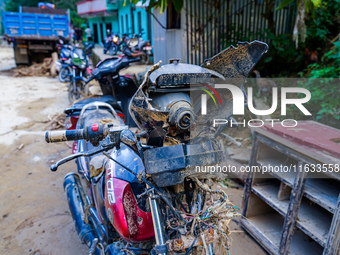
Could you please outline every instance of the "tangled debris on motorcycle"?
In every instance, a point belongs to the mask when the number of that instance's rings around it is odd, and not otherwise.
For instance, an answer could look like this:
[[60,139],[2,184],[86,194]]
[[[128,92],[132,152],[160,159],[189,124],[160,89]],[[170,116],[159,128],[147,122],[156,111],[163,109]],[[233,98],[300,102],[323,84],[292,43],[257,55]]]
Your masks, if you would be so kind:
[[[160,61],[146,72],[143,83],[137,88],[136,84],[126,78],[120,79],[118,71],[132,62],[129,57],[118,59],[109,59],[99,63],[89,78],[98,80],[105,96],[98,98],[87,98],[79,101],[70,108],[65,110],[69,124],[67,131],[51,131],[46,133],[46,142],[74,141],[73,154],[53,164],[50,169],[55,172],[61,164],[76,159],[78,172],[88,183],[91,191],[89,196],[84,190],[78,174],[70,173],[65,176],[64,187],[69,205],[79,237],[89,248],[89,254],[228,254],[231,245],[229,225],[230,220],[240,214],[223,189],[216,189],[217,182],[225,179],[225,174],[211,171],[198,172],[196,166],[212,166],[224,162],[227,158],[224,136],[220,136],[222,130],[207,128],[201,124],[210,119],[200,113],[200,99],[197,94],[205,84],[220,84],[231,78],[237,78],[240,87],[249,72],[267,49],[267,44],[257,41],[250,43],[241,43],[238,48],[230,47],[207,61],[203,67],[181,63],[177,60],[162,66]],[[225,115],[231,99],[230,95],[222,98],[223,107],[212,112],[217,116]],[[137,135],[130,130],[134,123],[140,131]]]

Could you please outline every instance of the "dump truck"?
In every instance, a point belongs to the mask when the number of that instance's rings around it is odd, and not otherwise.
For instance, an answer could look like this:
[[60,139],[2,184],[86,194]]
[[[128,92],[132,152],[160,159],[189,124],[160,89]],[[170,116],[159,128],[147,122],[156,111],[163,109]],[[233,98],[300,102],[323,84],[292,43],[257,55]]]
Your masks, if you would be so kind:
[[56,45],[61,35],[66,38],[70,38],[70,24],[69,11],[61,9],[46,9],[31,7],[20,7],[18,12],[3,12],[3,19],[4,35],[7,41],[13,43],[14,54],[15,56],[15,61],[17,65],[29,65],[34,62],[38,63],[43,61],[44,58],[51,57],[52,52],[56,51]]

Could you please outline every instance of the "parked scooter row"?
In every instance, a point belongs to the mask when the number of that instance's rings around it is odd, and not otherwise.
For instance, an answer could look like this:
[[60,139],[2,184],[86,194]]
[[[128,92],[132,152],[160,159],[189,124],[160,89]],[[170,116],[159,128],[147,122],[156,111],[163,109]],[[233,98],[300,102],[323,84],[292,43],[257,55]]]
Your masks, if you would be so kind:
[[[116,95],[120,98],[124,99],[120,101],[123,105],[125,101],[125,97],[131,97],[135,91],[135,90],[130,89],[138,87],[135,83],[131,88],[130,83],[131,78],[127,78],[127,76],[119,77],[119,71],[124,68],[128,67],[131,62],[140,62],[140,57],[144,53],[136,51],[132,52],[129,47],[125,46],[123,50],[123,55],[118,57],[108,58],[98,63],[95,70],[91,71],[88,67],[86,58],[79,57],[79,58],[72,57],[72,69],[73,73],[68,93],[70,102],[72,103],[82,97],[86,97],[90,95],[89,88],[89,82],[95,79],[99,82],[103,93],[103,95]],[[125,114],[128,114],[127,105],[123,106]],[[80,56],[82,51],[77,52],[73,52]]]
[[[60,51],[60,59],[56,63],[57,70],[59,73],[59,80],[62,82],[72,82],[72,76],[74,75],[73,70],[73,66],[77,66],[79,68],[85,64],[86,64],[86,68],[89,67],[89,57],[88,57],[91,53],[94,47],[94,43],[84,42],[84,46],[82,50],[78,45],[73,45],[68,42],[65,37],[59,36],[59,40],[58,47]],[[87,76],[87,72],[83,72],[81,76]],[[82,62],[80,66],[80,62]]]
[[[232,114],[232,97],[217,86],[234,77],[241,89],[248,74],[269,47],[264,43],[256,41],[250,43],[240,43],[238,48],[230,47],[204,62],[202,66],[183,64],[176,61],[161,67],[159,63],[151,67],[145,75],[144,82],[138,87],[129,77],[119,76],[119,71],[138,59],[138,55],[132,51],[125,51],[125,57],[108,59],[99,63],[89,78],[98,80],[105,96],[98,98],[86,98],[65,111],[68,116],[66,122],[68,130],[47,132],[45,137],[47,142],[75,141],[73,148],[73,154],[53,164],[50,170],[55,171],[61,165],[76,158],[78,174],[73,172],[66,175],[64,179],[64,188],[72,217],[79,237],[88,246],[90,255],[137,254],[210,254],[228,254],[231,242],[229,234],[228,221],[238,213],[223,190],[215,188],[218,180],[225,178],[223,173],[215,171],[197,171],[197,165],[201,168],[220,164],[226,160],[225,142],[221,140],[223,128],[214,129],[206,124],[211,122],[212,115],[229,119]],[[200,115],[202,98],[207,83],[219,97],[222,106],[217,109],[213,103],[208,101],[207,115]],[[142,132],[138,136],[129,130],[134,122]],[[86,181],[86,185],[82,186],[80,176]]]
[[106,38],[105,39],[103,50],[104,55],[105,54],[108,54],[112,56],[117,54],[118,50],[121,50],[122,47],[120,47],[124,44],[125,40],[124,36],[120,39],[118,35],[118,34],[113,33],[111,34],[109,30]]
[[131,119],[128,109],[129,102],[131,98],[135,93],[138,87],[134,78],[129,75],[119,75],[119,72],[123,69],[128,67],[131,63],[140,61],[139,55],[142,55],[139,53],[131,53],[127,47],[124,51],[124,55],[118,58],[114,58],[116,57],[106,59],[98,63],[96,67],[92,72],[90,76],[86,81],[85,86],[88,92],[88,83],[94,79],[98,81],[103,94],[109,100],[116,103],[112,105],[114,109],[120,111],[124,115],[120,116],[123,117],[127,125],[132,126],[135,124]]
[[151,57],[153,56],[152,51],[152,47],[150,41],[148,40],[145,41],[142,39],[143,31],[140,34],[131,36],[130,38],[127,34],[123,34],[121,38],[119,38],[118,34],[114,33],[112,34],[108,31],[109,36],[107,36],[105,41],[103,50],[104,54],[108,54],[112,56],[117,54],[118,51],[123,51],[123,50],[126,46],[130,47],[133,51],[137,51],[145,53],[141,56],[141,60],[146,64],[150,64],[151,62]]

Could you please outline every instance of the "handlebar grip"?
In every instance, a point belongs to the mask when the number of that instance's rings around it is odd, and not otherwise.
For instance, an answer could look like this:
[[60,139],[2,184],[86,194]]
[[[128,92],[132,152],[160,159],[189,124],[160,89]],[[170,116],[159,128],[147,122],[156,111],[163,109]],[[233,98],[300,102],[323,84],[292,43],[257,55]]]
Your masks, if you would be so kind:
[[50,170],[54,172],[58,169],[58,165],[59,164],[55,163],[50,166]]
[[85,137],[84,133],[85,133],[83,129],[75,129],[77,130],[72,130],[54,131],[49,131],[45,133],[45,139],[47,143],[54,142],[60,142],[74,140],[84,139]]

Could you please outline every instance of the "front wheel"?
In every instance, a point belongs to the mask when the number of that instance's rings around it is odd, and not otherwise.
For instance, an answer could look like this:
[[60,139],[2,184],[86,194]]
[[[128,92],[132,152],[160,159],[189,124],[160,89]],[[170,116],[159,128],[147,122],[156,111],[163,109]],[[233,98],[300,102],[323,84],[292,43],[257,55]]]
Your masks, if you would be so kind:
[[67,67],[62,67],[60,71],[59,72],[59,77],[58,75],[60,82],[68,82],[70,81],[71,73],[70,69]]
[[71,104],[75,102],[77,100],[81,98],[88,97],[90,94],[89,90],[89,86],[82,80],[77,80],[76,83],[75,90],[72,82],[69,86],[68,93],[68,98]]
[[114,44],[110,47],[109,54],[110,55],[112,56],[117,54],[118,50],[118,46],[115,44]]
[[142,55],[141,59],[143,64],[148,65],[152,64],[151,63],[150,55],[146,53]]

